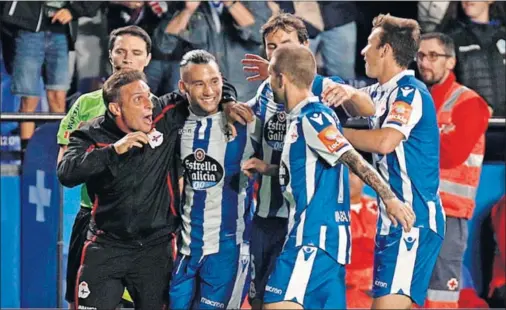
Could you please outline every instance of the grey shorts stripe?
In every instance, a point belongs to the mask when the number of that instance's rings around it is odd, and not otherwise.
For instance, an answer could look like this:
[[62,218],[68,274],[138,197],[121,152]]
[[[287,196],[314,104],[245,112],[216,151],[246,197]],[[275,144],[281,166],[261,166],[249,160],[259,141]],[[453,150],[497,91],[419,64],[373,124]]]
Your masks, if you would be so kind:
[[468,235],[468,221],[465,219],[450,217],[446,217],[446,232],[442,247],[432,274],[427,298],[433,301],[458,301],[461,282],[461,275],[464,251],[466,250]]

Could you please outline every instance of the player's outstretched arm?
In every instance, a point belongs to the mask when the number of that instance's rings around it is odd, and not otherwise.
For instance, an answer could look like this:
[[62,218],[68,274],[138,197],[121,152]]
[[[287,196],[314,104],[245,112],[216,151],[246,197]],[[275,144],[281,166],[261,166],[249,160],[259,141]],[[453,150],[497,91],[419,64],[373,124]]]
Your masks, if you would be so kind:
[[360,130],[348,128],[344,128],[343,133],[345,137],[352,145],[356,149],[366,152],[381,154],[388,154],[394,151],[397,146],[405,139],[405,136],[398,130],[391,128],[386,128],[366,130]]
[[277,165],[268,164],[261,160],[257,158],[252,158],[245,161],[242,166],[242,170],[244,174],[250,178],[257,172],[261,174],[275,177],[279,176],[279,166]]
[[365,117],[374,115],[375,111],[374,104],[371,98],[368,94],[349,85],[337,83],[327,78],[323,83],[323,91],[321,96],[324,102],[330,106],[336,107],[342,105],[351,117],[361,116]]
[[409,231],[413,225],[415,220],[415,216],[411,207],[403,203],[397,198],[388,185],[371,165],[354,149],[351,149],[342,154],[339,160],[346,165],[362,180],[376,191],[385,204],[387,213],[394,226],[397,226],[397,221],[401,224],[405,231]]

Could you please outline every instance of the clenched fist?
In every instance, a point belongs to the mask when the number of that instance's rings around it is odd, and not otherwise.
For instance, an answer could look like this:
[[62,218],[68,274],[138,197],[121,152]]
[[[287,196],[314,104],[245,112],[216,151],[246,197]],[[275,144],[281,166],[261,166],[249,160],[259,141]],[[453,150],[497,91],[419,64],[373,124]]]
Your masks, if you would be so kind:
[[134,147],[142,148],[144,145],[149,143],[149,139],[147,135],[140,131],[129,133],[121,139],[115,143],[113,144],[114,150],[115,148],[116,153],[120,155],[125,153],[129,150]]

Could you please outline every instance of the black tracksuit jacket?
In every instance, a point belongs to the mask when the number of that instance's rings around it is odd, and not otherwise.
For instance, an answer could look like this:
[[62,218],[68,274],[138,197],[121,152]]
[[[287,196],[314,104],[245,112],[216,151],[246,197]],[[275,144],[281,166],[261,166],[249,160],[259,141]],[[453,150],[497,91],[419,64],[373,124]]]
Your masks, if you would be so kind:
[[[108,112],[103,116],[93,119],[71,134],[68,148],[57,168],[58,177],[63,186],[72,187],[85,182],[90,196],[95,198],[90,227],[92,232],[128,245],[142,245],[159,241],[178,230],[180,222],[178,179],[179,163],[177,153],[178,134],[188,115],[188,104],[185,98],[176,93],[171,93],[154,100],[155,104],[153,112],[154,127],[163,135],[163,143],[154,149],[148,144],[141,149],[134,148],[121,155],[117,154],[112,145],[126,135],[117,126],[112,115]],[[224,88],[223,99],[227,101],[235,98],[235,89],[227,84]]]

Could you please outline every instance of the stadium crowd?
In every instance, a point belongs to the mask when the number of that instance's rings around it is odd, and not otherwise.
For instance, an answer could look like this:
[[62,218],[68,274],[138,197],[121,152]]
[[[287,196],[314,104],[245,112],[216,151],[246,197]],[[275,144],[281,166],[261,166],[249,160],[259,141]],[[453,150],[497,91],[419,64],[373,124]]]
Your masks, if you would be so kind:
[[[463,257],[467,242],[467,223],[472,216],[485,153],[485,137],[490,117],[506,117],[506,16],[504,3],[491,1],[358,2],[336,1],[98,1],[8,1],[0,3],[1,43],[4,66],[12,78],[11,94],[20,97],[20,112],[34,112],[45,95],[51,112],[67,113],[58,130],[58,176],[62,184],[70,187],[83,184],[80,208],[73,228],[67,272],[67,300],[78,309],[128,307],[147,308],[229,308],[250,307],[254,309],[347,308],[482,308],[504,306],[506,297],[504,214],[504,198],[493,208],[489,226],[493,234],[495,254],[488,292],[479,297],[472,285],[465,288]],[[35,129],[33,122],[20,122],[21,149],[25,148]],[[365,183],[377,192],[377,200],[362,194]],[[364,128],[357,129],[350,125],[358,119]],[[41,77],[46,91],[38,89]]]

